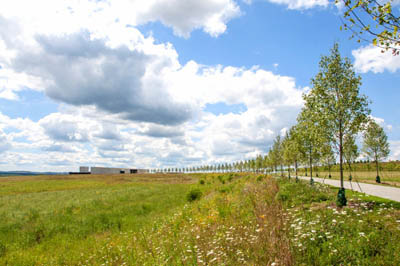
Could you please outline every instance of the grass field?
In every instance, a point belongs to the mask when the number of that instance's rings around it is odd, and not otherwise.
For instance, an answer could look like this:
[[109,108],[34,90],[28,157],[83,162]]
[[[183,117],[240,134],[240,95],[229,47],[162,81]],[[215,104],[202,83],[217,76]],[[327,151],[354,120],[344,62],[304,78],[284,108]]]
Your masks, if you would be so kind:
[[[381,171],[379,173],[381,180],[381,185],[386,185],[400,187],[400,171]],[[352,181],[356,181],[368,183],[376,184],[376,171],[351,171]],[[313,171],[314,178],[317,172],[318,174],[318,176],[322,178],[328,178],[330,172],[322,171],[318,171],[318,172]],[[330,173],[333,179],[340,179],[340,172],[335,171]],[[344,171],[344,176],[345,180],[349,180],[350,172],[348,171]],[[301,172],[298,174],[304,175],[306,172]],[[310,174],[308,171],[308,175]]]
[[310,186],[307,181],[297,183],[292,180],[271,178],[261,175],[225,173],[227,174],[214,174],[172,175],[174,174],[57,176],[13,177],[0,179],[0,265],[337,265],[341,264],[370,265],[400,265],[400,204],[347,191],[349,206],[339,210],[335,205],[336,189],[317,184]]

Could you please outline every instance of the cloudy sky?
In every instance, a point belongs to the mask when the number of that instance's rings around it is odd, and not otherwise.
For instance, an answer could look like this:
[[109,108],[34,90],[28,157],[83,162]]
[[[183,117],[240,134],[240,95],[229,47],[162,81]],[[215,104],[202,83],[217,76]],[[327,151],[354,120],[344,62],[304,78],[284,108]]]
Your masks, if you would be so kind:
[[385,128],[391,143],[391,159],[400,159],[400,107],[400,56],[394,57],[367,44],[349,40],[349,34],[340,30],[340,10],[327,0],[68,0],[0,1],[0,170],[76,171],[79,165],[153,168],[186,166],[227,162],[251,158],[268,150],[274,137],[293,125],[302,106],[302,94],[310,87],[310,79],[317,73],[320,56],[328,53],[334,42],[339,42],[342,54],[350,58],[363,82],[361,90],[371,101],[372,114]]

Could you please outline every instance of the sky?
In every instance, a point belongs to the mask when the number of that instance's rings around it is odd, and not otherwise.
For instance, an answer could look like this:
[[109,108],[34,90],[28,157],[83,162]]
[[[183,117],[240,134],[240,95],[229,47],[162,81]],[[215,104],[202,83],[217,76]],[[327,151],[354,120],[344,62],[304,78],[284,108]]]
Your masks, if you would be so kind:
[[400,110],[398,102],[400,98],[400,56],[395,57],[367,43],[358,43],[345,31],[341,31],[340,9],[332,1],[322,0],[106,0],[33,0],[0,1],[0,170],[63,171],[77,171],[80,165],[95,166],[153,168],[183,167],[222,163],[248,159],[267,152],[276,136],[282,134],[296,122],[296,118],[303,105],[302,95],[310,89],[310,80],[319,70],[318,63],[322,55],[328,55],[335,42],[339,43],[340,53],[352,60],[356,73],[362,77],[361,93],[369,97],[373,117],[387,132],[391,149],[390,160],[400,159]]

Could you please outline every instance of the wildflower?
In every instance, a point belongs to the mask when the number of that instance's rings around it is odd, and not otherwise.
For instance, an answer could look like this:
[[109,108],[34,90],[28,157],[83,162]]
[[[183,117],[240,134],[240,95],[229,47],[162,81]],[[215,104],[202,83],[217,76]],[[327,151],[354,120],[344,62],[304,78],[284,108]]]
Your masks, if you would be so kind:
[[217,260],[216,256],[215,259],[214,257],[211,261],[210,259],[210,263],[211,263]]
[[365,236],[365,233],[363,232],[359,232],[360,237],[361,236]]

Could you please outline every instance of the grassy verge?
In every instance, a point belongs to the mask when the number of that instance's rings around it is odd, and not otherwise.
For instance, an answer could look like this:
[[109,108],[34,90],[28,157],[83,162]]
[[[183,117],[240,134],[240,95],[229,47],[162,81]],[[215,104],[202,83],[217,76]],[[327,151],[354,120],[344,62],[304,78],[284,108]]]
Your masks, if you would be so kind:
[[197,174],[191,176],[185,175],[106,176],[76,177],[45,182],[41,179],[7,180],[0,195],[0,265],[314,265],[400,265],[400,203],[393,202],[348,191],[349,206],[339,209],[335,205],[337,189],[322,185],[285,179],[277,179],[259,175],[237,174]]
[[296,183],[281,179],[278,197],[283,201],[288,213],[288,221],[290,228],[291,250],[297,264],[312,265],[400,265],[400,212],[398,203],[369,196],[364,197],[358,193],[348,191],[347,195],[349,199],[348,206],[341,209],[336,207],[335,200],[337,189],[318,184],[311,186],[305,182]]
[[[400,171],[380,171],[381,185],[386,185],[391,186],[400,187]],[[351,174],[353,182],[357,181],[367,183],[376,184],[376,172],[372,171],[352,171]],[[318,176],[321,178],[328,178],[329,172],[318,171]],[[331,172],[332,179],[340,179],[340,172]],[[350,172],[346,171],[344,173],[344,178],[346,181],[349,180]],[[299,175],[305,175],[305,172],[300,172]],[[313,172],[313,176],[316,177],[316,172]]]

